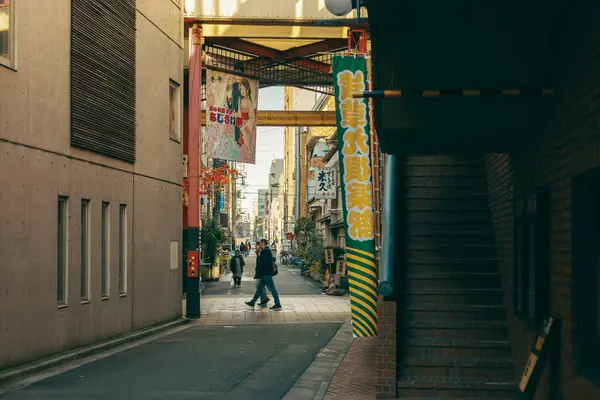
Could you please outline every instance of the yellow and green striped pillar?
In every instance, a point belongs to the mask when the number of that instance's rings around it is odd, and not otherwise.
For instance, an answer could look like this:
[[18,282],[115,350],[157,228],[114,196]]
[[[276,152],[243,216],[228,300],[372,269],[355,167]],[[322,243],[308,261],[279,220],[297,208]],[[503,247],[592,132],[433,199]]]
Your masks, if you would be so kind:
[[367,85],[367,63],[363,56],[336,56],[333,60],[333,77],[335,93],[336,115],[343,212],[345,225],[347,274],[349,279],[353,334],[357,337],[377,336],[377,319],[378,277],[375,253],[374,221],[370,149],[370,139],[369,106],[365,98],[354,98],[353,94],[365,92]]

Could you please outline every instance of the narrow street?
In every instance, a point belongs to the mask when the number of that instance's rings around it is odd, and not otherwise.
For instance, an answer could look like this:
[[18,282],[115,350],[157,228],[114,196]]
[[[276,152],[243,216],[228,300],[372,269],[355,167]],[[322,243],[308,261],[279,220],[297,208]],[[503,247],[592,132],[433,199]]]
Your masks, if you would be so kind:
[[317,353],[325,347],[349,316],[349,302],[347,297],[333,297],[320,294],[316,286],[285,266],[280,266],[280,272],[275,279],[283,307],[283,311],[271,311],[266,308],[251,308],[243,303],[253,294],[255,257],[251,255],[247,260],[241,289],[232,289],[230,276],[226,275],[219,282],[207,282],[201,300],[202,318],[171,332],[119,349],[61,366],[5,388],[0,388],[0,399],[5,400],[40,399],[164,399],[168,398],[189,399],[251,399],[274,400],[283,398],[314,360]]

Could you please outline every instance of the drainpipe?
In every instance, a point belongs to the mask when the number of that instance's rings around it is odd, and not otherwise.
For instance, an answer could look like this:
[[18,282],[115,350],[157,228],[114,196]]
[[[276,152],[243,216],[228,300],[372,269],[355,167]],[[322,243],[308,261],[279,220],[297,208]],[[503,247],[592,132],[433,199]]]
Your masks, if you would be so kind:
[[395,234],[396,229],[395,224],[397,200],[396,198],[397,188],[397,175],[396,171],[397,161],[396,155],[385,155],[384,199],[382,226],[382,245],[381,266],[379,275],[379,290],[382,295],[389,296],[393,294],[394,290],[394,278],[395,256],[394,251],[396,239]]

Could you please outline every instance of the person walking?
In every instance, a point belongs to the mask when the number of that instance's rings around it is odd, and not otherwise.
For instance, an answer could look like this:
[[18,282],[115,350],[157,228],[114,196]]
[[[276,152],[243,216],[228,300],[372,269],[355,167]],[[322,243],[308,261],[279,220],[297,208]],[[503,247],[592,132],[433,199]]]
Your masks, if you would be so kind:
[[[255,249],[256,255],[256,262],[255,273],[254,280],[255,278],[256,288],[260,287],[259,286],[260,280],[258,277],[258,263],[259,257],[261,250],[261,242],[257,240]],[[266,306],[270,299],[268,296],[266,287],[263,287],[262,292],[261,290],[260,300],[261,300],[259,304],[261,306]]]
[[235,256],[231,258],[230,265],[230,269],[233,275],[234,287],[239,288],[241,287],[241,280],[243,273],[243,268],[245,265],[244,259],[238,250],[235,251]]
[[257,275],[259,282],[255,295],[250,301],[246,302],[247,305],[254,307],[261,294],[265,287],[272,293],[275,303],[271,310],[280,310],[282,308],[278,294],[274,284],[273,276],[274,270],[273,255],[269,247],[266,239],[261,239],[261,249],[260,254],[257,260]]

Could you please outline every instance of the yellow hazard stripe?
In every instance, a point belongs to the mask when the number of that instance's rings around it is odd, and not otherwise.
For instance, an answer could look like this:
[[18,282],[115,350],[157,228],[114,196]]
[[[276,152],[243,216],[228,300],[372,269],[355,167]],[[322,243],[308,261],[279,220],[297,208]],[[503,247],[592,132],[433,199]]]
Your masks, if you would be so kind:
[[375,329],[376,325],[377,325],[376,320],[375,318],[376,314],[373,316],[369,315],[368,313],[357,306],[355,305],[351,305],[352,315],[353,317],[356,316],[362,319],[363,319],[363,321],[367,323]]
[[375,260],[375,256],[373,254],[366,251],[350,247],[347,247],[347,250],[366,256],[373,260]]
[[367,285],[357,280],[361,278],[361,276],[351,271],[348,271],[348,273],[351,278],[353,277],[356,279],[351,279],[351,284],[359,287],[369,292],[369,294],[373,296],[376,300],[378,296],[378,294],[376,288]]
[[351,259],[360,262],[369,266],[373,268],[371,270],[374,274],[377,269],[375,262],[359,256],[357,256],[353,254],[347,253],[346,255],[348,259]]
[[354,324],[357,328],[361,328],[362,332],[363,330],[365,332],[360,336],[377,336],[373,330],[366,323],[355,317],[353,321],[352,319],[352,324]]
[[[350,268],[356,269],[357,272],[360,272],[367,275],[371,277],[376,281],[378,280],[377,274],[375,270],[371,268],[368,268],[356,263],[349,260],[347,262],[347,266]],[[346,256],[353,259],[351,260],[355,259],[349,255]],[[361,261],[359,260],[354,260],[359,262]]]

